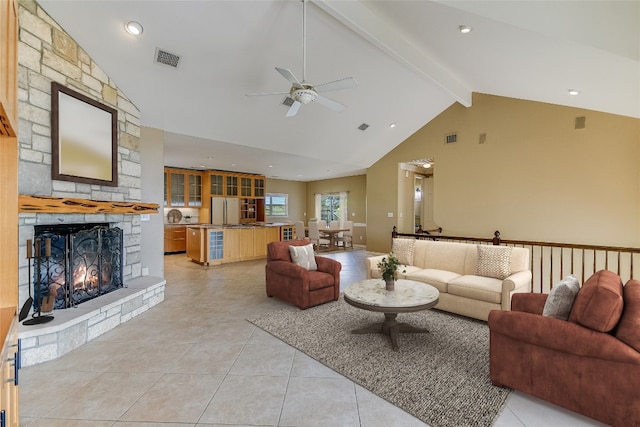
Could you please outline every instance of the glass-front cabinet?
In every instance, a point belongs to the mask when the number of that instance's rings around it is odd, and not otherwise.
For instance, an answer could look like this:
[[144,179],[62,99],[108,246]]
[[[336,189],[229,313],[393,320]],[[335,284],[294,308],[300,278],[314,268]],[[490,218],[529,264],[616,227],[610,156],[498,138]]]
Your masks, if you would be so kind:
[[188,179],[189,183],[188,188],[188,207],[201,207],[202,203],[202,176],[199,172],[198,174],[188,174]]
[[238,195],[238,176],[236,175],[227,175],[225,179],[226,179],[226,196],[229,197],[237,197]]
[[185,195],[186,191],[185,184],[185,177],[184,173],[171,172],[170,177],[170,197],[169,204],[170,206],[183,207],[185,206]]
[[254,197],[264,197],[265,193],[265,179],[262,177],[258,178],[253,178],[253,183]]
[[202,205],[202,173],[199,171],[187,170],[183,169],[165,168],[164,179],[164,199],[165,206],[178,207],[185,207],[200,208]]
[[224,196],[225,194],[224,189],[225,191],[224,175],[220,173],[209,173],[210,185],[210,196]]
[[252,183],[253,179],[250,177],[240,177],[240,184],[241,196],[244,197],[251,197],[252,195]]

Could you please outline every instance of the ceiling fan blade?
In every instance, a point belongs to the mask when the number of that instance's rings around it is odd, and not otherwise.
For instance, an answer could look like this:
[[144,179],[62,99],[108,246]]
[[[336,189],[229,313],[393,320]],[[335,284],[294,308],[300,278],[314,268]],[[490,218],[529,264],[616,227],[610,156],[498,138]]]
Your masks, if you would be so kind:
[[334,111],[339,112],[346,110],[346,106],[328,98],[324,97],[318,94],[315,100],[315,101],[328,108]]
[[300,102],[296,101],[294,101],[292,105],[290,107],[285,116],[286,117],[292,117],[296,115],[299,109],[302,104]]
[[324,91],[322,92],[341,90],[348,89],[352,89],[357,87],[357,81],[352,77],[346,78],[330,82],[324,83],[318,85],[314,85],[314,89],[317,91]]
[[302,85],[293,74],[290,70],[282,68],[275,67],[276,70],[296,88],[300,88],[304,87]]
[[245,96],[257,96],[276,95],[287,95],[291,92],[271,92],[267,93],[255,93],[245,94]]

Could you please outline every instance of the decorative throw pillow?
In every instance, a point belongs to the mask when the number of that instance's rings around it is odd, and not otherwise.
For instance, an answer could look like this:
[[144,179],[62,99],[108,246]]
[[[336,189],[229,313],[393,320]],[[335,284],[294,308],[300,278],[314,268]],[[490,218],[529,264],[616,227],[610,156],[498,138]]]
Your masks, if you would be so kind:
[[545,303],[542,316],[552,317],[563,320],[567,320],[577,294],[580,289],[580,284],[578,278],[572,274],[563,279],[552,288]]
[[394,238],[392,242],[392,251],[400,263],[406,265],[413,265],[413,258],[414,252],[415,240],[413,239]]
[[615,327],[620,319],[624,307],[623,292],[623,286],[620,276],[613,272],[608,270],[600,270],[587,279],[582,286],[576,298],[568,320],[599,332],[609,332]]
[[317,270],[317,265],[315,259],[315,255],[312,243],[304,246],[289,246],[289,249],[292,260],[294,263],[308,270]]
[[500,279],[504,279],[510,275],[511,271],[511,247],[503,246],[477,245],[477,260],[476,275]]
[[620,340],[632,347],[640,353],[640,280],[629,280],[625,285],[623,290],[624,304],[624,309],[616,330],[615,336]]

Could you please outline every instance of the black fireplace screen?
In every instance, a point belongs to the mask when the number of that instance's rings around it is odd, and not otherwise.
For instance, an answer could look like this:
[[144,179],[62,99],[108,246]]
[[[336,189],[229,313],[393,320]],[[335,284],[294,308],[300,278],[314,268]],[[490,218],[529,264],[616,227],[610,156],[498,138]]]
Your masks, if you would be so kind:
[[122,269],[123,231],[117,227],[110,228],[108,224],[72,224],[70,225],[36,226],[34,242],[34,296],[41,295],[34,299],[34,310],[38,310],[39,305],[46,301],[53,299],[53,308],[57,309],[71,307],[112,291],[123,286]]

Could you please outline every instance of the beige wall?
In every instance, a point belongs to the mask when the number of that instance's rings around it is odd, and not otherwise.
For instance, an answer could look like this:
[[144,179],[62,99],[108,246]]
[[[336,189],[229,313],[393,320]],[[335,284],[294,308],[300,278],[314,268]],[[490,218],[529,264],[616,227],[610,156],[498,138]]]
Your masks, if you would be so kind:
[[[474,93],[472,107],[466,108],[458,104],[453,105],[367,170],[367,234],[369,250],[386,251],[390,246],[390,232],[406,205],[398,197],[402,176],[398,171],[398,163],[425,157],[434,157],[434,222],[448,234],[484,237],[490,237],[494,230],[500,230],[504,239],[514,239],[626,246],[638,246],[640,239],[640,177],[638,166],[640,155],[640,120],[633,118],[567,107]],[[586,116],[586,129],[574,130],[575,117]],[[444,135],[457,131],[458,141],[454,144],[444,144]],[[486,133],[486,143],[479,144],[480,133]],[[387,212],[393,212],[394,218],[387,218]]]
[[265,184],[267,193],[281,193],[288,194],[288,213],[288,217],[267,217],[266,222],[277,222],[290,221],[292,222],[300,220],[306,221],[304,214],[306,207],[305,208],[307,186],[306,182],[283,180],[267,178]]
[[349,219],[356,223],[365,223],[367,215],[367,202],[366,198],[367,184],[367,175],[358,175],[354,176],[316,181],[307,182],[306,207],[307,216],[305,222],[310,218],[316,217],[315,208],[315,194],[320,193],[329,193],[348,192],[348,211]]

